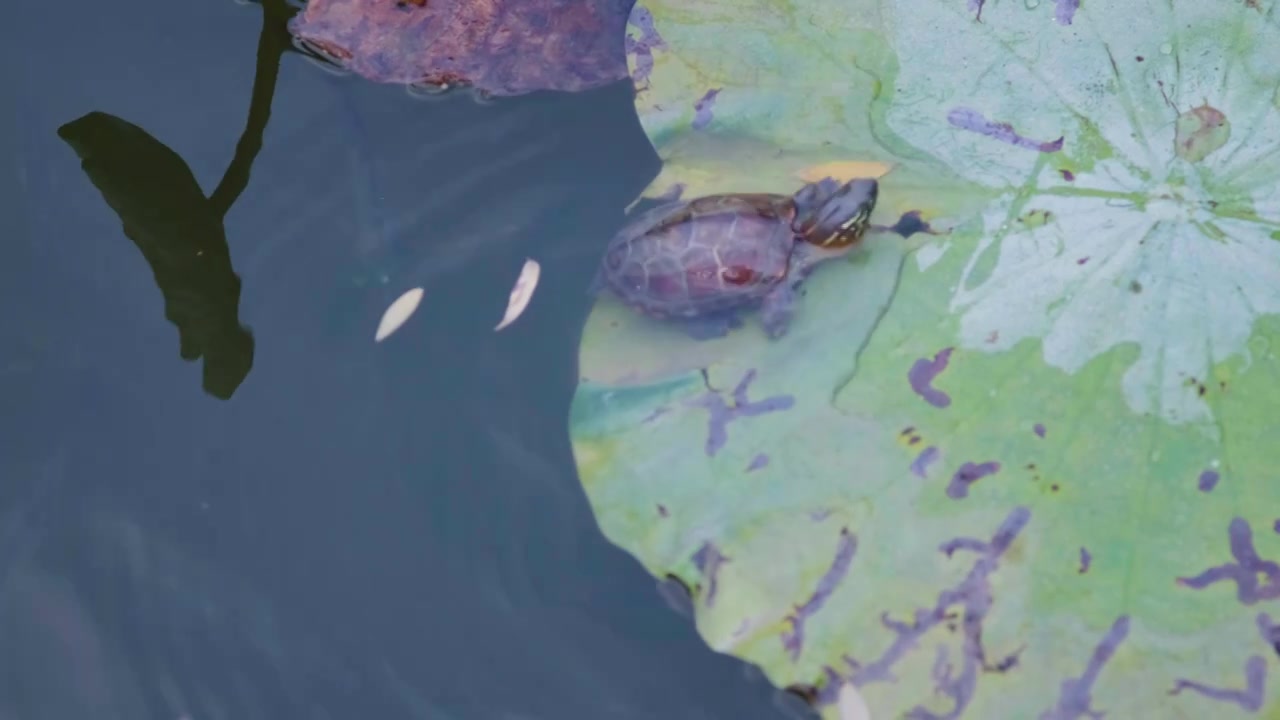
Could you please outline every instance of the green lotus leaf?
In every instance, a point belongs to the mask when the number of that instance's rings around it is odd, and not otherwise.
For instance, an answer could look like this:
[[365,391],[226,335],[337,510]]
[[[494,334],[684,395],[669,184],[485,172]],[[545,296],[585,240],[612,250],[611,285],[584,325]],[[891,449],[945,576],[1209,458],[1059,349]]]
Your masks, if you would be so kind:
[[776,685],[806,687],[825,717],[835,717],[840,688],[854,687],[875,718],[1180,718],[1279,717],[1280,484],[1276,471],[1280,370],[1274,351],[1280,326],[1280,13],[1272,0],[1126,2],[905,0],[644,0],[631,16],[627,43],[641,121],[665,165],[646,194],[795,190],[814,175],[880,174],[880,200],[862,249],[813,273],[789,334],[770,342],[753,316],[723,339],[699,342],[602,294],[584,329],[570,431],[582,482],[604,533],[658,577],[675,576],[692,590],[697,628],[710,647],[757,663]]

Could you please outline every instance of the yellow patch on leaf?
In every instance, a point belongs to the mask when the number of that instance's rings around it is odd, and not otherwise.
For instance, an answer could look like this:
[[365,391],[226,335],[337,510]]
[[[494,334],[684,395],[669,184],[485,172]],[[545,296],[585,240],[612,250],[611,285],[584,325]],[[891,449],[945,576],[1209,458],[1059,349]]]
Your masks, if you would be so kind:
[[578,468],[580,479],[584,486],[589,486],[608,469],[612,461],[614,453],[614,442],[607,440],[584,439],[576,439],[573,450]]
[[805,168],[796,173],[797,177],[807,182],[816,182],[826,177],[831,177],[841,182],[847,182],[856,178],[879,178],[891,171],[892,166],[886,163],[874,161],[835,161],[816,165]]

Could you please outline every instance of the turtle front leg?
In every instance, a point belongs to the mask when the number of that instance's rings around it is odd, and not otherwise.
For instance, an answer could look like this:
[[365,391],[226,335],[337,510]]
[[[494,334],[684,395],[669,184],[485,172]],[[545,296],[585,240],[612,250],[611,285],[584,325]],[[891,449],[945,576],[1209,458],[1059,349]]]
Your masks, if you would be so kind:
[[686,334],[697,340],[711,340],[727,336],[731,329],[742,327],[742,320],[735,311],[725,311],[692,318],[684,318],[679,320]]
[[782,282],[764,296],[760,311],[761,321],[766,333],[770,338],[775,339],[782,337],[788,330],[794,312],[797,293],[791,282]]

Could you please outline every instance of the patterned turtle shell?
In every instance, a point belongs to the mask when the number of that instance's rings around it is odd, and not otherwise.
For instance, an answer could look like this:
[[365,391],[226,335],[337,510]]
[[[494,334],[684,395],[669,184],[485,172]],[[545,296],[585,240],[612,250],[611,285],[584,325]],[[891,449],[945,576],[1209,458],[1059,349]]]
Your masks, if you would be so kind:
[[655,317],[696,317],[756,302],[787,277],[790,257],[797,238],[791,226],[796,216],[796,205],[791,197],[777,194],[722,194],[662,205],[639,216],[615,237],[605,255],[602,265],[603,277],[625,303]]

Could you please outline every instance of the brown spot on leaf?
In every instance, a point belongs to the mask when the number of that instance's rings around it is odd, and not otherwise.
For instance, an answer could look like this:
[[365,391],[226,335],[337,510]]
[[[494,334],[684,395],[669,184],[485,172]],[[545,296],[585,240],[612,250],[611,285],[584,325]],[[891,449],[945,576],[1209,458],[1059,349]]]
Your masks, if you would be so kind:
[[1224,146],[1230,137],[1230,123],[1222,112],[1205,103],[1179,115],[1175,125],[1175,149],[1178,156],[1190,162],[1199,162],[1212,153]]

